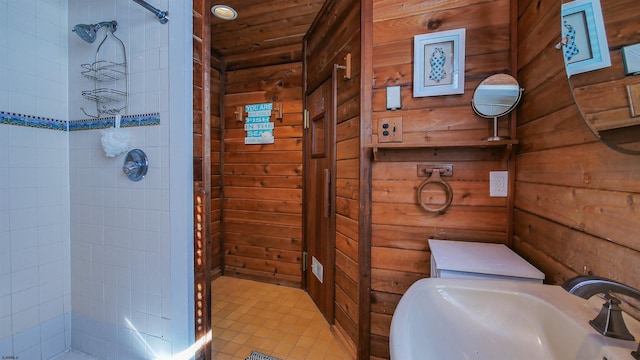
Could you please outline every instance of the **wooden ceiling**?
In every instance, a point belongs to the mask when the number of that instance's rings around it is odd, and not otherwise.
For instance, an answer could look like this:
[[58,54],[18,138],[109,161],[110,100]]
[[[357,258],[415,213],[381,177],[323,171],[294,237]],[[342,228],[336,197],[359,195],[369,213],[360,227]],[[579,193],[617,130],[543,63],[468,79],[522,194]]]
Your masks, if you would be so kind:
[[211,15],[211,46],[213,53],[218,55],[226,64],[226,69],[242,68],[280,63],[288,61],[297,61],[301,60],[303,38],[318,13],[324,4],[324,0],[212,0],[211,6],[221,4],[233,7],[238,13],[237,19],[230,21],[220,19]]

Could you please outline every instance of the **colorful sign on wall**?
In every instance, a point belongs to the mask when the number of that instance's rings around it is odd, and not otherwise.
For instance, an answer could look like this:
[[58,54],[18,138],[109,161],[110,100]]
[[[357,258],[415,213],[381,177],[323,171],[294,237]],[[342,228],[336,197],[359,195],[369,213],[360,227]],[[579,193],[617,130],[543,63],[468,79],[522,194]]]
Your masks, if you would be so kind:
[[270,122],[273,105],[272,103],[263,103],[259,104],[249,104],[244,107],[248,115],[245,119],[244,129],[247,133],[245,140],[245,144],[274,144],[273,130],[274,128],[274,123]]

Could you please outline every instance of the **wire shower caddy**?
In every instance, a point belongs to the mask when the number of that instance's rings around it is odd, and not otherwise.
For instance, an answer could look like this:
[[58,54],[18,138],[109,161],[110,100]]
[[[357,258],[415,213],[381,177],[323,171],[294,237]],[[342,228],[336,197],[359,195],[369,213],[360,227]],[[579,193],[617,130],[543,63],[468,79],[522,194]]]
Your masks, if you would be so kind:
[[[123,42],[108,28],[105,36],[97,48],[93,63],[83,64],[81,74],[94,82],[94,89],[82,91],[82,96],[96,104],[96,115],[91,114],[81,107],[81,109],[85,115],[94,118],[99,118],[103,116],[113,116],[119,114],[126,113],[128,106],[128,66],[125,47]],[[114,49],[107,48],[114,43]],[[110,54],[111,60],[105,60]],[[111,54],[107,53],[111,50]]]

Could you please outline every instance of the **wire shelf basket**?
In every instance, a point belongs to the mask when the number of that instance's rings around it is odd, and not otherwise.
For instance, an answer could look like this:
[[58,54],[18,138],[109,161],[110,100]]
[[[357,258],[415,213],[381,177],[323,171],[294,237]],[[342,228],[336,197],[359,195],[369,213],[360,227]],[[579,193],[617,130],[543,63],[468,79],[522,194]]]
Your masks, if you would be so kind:
[[117,63],[104,60],[98,61],[91,64],[82,64],[81,66],[84,70],[80,73],[85,77],[98,82],[121,80],[125,78],[127,74],[127,63]]
[[98,89],[82,91],[82,95],[85,99],[99,103],[108,103],[121,102],[126,100],[127,96],[126,92],[108,88],[98,88]]

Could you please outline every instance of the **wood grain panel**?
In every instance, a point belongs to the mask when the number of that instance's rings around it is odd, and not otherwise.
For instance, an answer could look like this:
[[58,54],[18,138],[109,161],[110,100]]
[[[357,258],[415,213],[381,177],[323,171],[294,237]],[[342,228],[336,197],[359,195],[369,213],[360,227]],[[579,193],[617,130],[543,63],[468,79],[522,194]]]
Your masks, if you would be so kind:
[[340,269],[345,275],[351,279],[358,279],[358,264],[355,260],[351,259],[339,250],[336,250],[336,268]]
[[498,231],[505,228],[506,224],[506,209],[501,207],[471,206],[453,206],[447,210],[446,214],[441,216],[434,214],[425,212],[418,204],[387,204],[385,207],[377,203],[372,210],[372,220],[374,224],[415,226],[445,226],[450,228],[471,229],[485,231]]
[[263,236],[283,237],[289,239],[302,239],[302,234],[301,227],[294,227],[270,224],[249,224],[241,222],[227,221],[225,218],[225,235],[234,233],[254,236],[259,239]]
[[335,306],[340,308],[345,314],[350,319],[358,319],[358,306],[352,297],[348,296],[340,286],[336,286],[335,302]]
[[[337,232],[336,237],[336,248],[342,252],[351,259],[355,261],[358,259],[358,243],[354,239],[350,238],[339,232]],[[356,279],[352,279],[353,281],[358,280]]]
[[253,187],[230,187],[225,187],[225,198],[257,199],[286,200],[295,201],[293,200],[301,201],[301,189],[273,188],[268,191],[263,191],[262,189]]
[[[372,143],[378,140],[378,123],[385,118],[403,116],[403,142],[409,144],[427,144],[431,142],[456,142],[482,139],[492,134],[492,122],[476,115],[470,105],[475,87],[486,77],[495,73],[510,73],[514,52],[511,48],[511,2],[505,0],[493,1],[471,0],[441,2],[405,1],[400,7],[396,1],[376,0],[373,4],[373,36]],[[489,171],[510,169],[509,157],[503,149],[426,148],[396,150],[380,149],[372,169],[371,250],[371,358],[389,358],[388,339],[390,319],[399,298],[413,282],[430,274],[429,238],[508,243],[509,199],[489,197]],[[465,89],[464,94],[443,96],[413,97],[413,36],[457,28],[466,28]],[[453,205],[442,215],[427,213],[419,207],[416,191],[426,177],[418,177],[417,166],[424,164],[453,163],[454,176],[445,179],[453,188]],[[386,110],[386,86],[401,85],[402,109],[391,112]],[[428,188],[428,196],[434,204],[445,202],[442,189]],[[499,120],[500,133],[511,133],[511,117],[504,117]]]
[[262,211],[242,211],[230,209],[225,209],[225,220],[234,221],[243,221],[247,223],[262,224],[270,224],[290,226],[295,226],[301,223],[301,214],[273,213],[269,213]]
[[370,360],[390,359],[389,345],[389,341],[388,337],[372,334],[370,338],[370,351],[371,355]]
[[640,194],[606,190],[598,190],[542,184],[519,182],[517,190],[516,207],[529,212],[539,214],[546,218],[576,229],[608,240],[631,249],[640,250],[640,245],[637,240],[629,235],[637,231],[640,223],[640,215],[635,210],[635,204],[640,201]]
[[371,334],[375,335],[387,337],[389,336],[390,329],[392,317],[392,315],[382,314],[373,312],[371,321],[372,323]]
[[338,179],[336,182],[336,186],[337,190],[335,196],[350,199],[358,199],[359,197],[358,186],[358,182],[353,179]]
[[393,0],[373,0],[374,8],[374,22],[381,22],[398,17],[403,17],[423,13],[430,13],[450,9],[455,9],[479,3],[486,2],[486,0],[456,0],[444,2],[428,2],[417,0],[404,1],[402,6],[398,6],[397,2]]
[[270,188],[289,188],[298,189],[302,187],[301,182],[301,177],[297,176],[235,176],[233,177],[225,177],[224,182],[224,186],[237,187],[247,187]]
[[640,262],[640,251],[630,251],[625,247],[611,241],[601,241],[596,237],[583,232],[578,232],[560,223],[542,218],[534,214],[518,210],[515,214],[516,232],[522,235],[522,241],[527,243],[546,256],[545,261],[540,263],[542,268],[555,268],[554,263],[561,261],[563,266],[571,270],[571,272],[562,273],[563,276],[554,276],[552,283],[562,283],[572,276],[580,274],[596,274],[627,283],[636,288],[640,287],[640,268],[628,265]]
[[[373,181],[377,181],[394,180],[398,181],[407,180],[415,180],[417,177],[417,170],[418,166],[427,166],[444,163],[444,161],[422,161],[418,162],[393,162],[377,163],[373,175]],[[452,161],[454,178],[458,181],[489,181],[489,171],[494,170],[504,170],[503,166],[500,162],[490,161],[469,161],[470,156],[466,155],[467,160],[459,159]]]
[[360,128],[359,124],[360,122],[360,117],[356,117],[339,123],[337,126],[336,140],[341,141],[354,138],[359,138],[359,134]]
[[[516,156],[516,186],[514,220],[514,249],[534,265],[544,271],[547,283],[560,284],[570,277],[581,274],[590,274],[608,277],[638,287],[638,269],[627,264],[637,263],[640,252],[640,239],[629,234],[640,234],[640,222],[634,209],[640,192],[638,174],[640,157],[620,154],[597,142],[584,123],[571,97],[571,90],[564,74],[562,56],[549,48],[560,35],[560,3],[552,0],[519,0],[519,12],[518,33],[523,35],[518,40],[519,75],[527,89],[518,112],[518,136],[521,145]],[[630,27],[637,28],[637,21],[631,20],[623,2],[608,2],[620,18],[620,22],[607,29],[607,33]],[[600,75],[592,73],[575,78],[583,84],[606,81],[600,76],[611,77],[612,73]],[[592,106],[604,109],[602,100],[613,103],[607,96],[606,86],[599,90]]]
[[293,279],[300,276],[301,272],[301,268],[299,264],[284,262],[280,260],[272,260],[261,258],[260,259],[248,256],[238,256],[227,253],[225,256],[225,266],[233,268],[242,268],[264,272],[272,274],[276,276],[280,274],[285,275],[289,275],[288,278]]
[[[452,181],[445,179],[452,189],[454,205],[475,206],[506,206],[506,197],[489,197],[489,182],[468,182]],[[389,181],[374,181],[374,190],[372,196],[374,202],[385,203],[404,203],[417,202],[417,190],[426,179],[424,178],[419,180],[409,181],[387,180]],[[422,196],[426,198],[432,198],[434,203],[444,203],[446,195],[440,187],[432,186],[434,187],[425,187],[424,192],[430,194]]]
[[371,292],[372,302],[372,311],[376,313],[383,314],[393,314],[397,305],[401,298],[401,295],[374,291]]
[[[357,304],[355,303],[358,299],[359,287],[358,289],[359,284],[357,282],[350,278],[343,272],[339,269],[336,269],[336,286],[340,288],[345,294],[348,298],[350,303],[356,304],[355,307],[353,305],[352,307],[357,310]],[[353,319],[358,321],[358,315]]]
[[224,58],[225,70],[235,70],[243,68],[258,68],[276,64],[282,64],[302,60],[302,39],[325,1],[319,0],[314,0],[303,2],[288,0],[277,0],[266,2],[230,0],[224,3],[234,8],[240,16],[234,21],[223,20],[212,16],[208,24],[211,30],[212,36],[211,47]]
[[354,220],[358,220],[359,210],[359,204],[356,200],[351,200],[339,197],[336,197],[335,205],[336,213]]
[[525,153],[544,150],[570,145],[579,145],[584,143],[596,141],[596,139],[592,132],[585,126],[576,107],[572,105],[520,126],[518,130],[520,140],[518,148],[521,152]]
[[372,250],[372,268],[411,272],[415,272],[423,274],[429,272],[430,262],[430,252],[426,251],[421,251],[401,249],[377,247],[373,247]]
[[[502,45],[496,46],[496,41],[502,41],[508,37],[509,17],[509,2],[482,2],[476,1],[460,7],[449,7],[447,3],[442,9],[425,13],[419,12],[408,14],[402,17],[382,21],[376,16],[373,36],[377,45],[407,40],[407,35],[413,36],[434,31],[442,31],[463,28],[467,28],[467,50],[470,55],[485,52],[490,52],[506,47]],[[488,49],[481,52],[481,48]]]
[[340,233],[348,237],[353,240],[358,238],[358,224],[357,220],[352,219],[339,214],[336,217],[336,232]]
[[[275,164],[267,163],[265,164],[225,164],[224,169],[224,175],[265,175],[282,176],[298,175],[301,176],[302,172],[302,164]],[[225,179],[229,177],[225,176]]]
[[284,251],[286,250],[293,251],[298,250],[301,246],[301,237],[284,237],[268,236],[259,234],[241,233],[236,233],[227,231],[225,235],[226,240],[230,243],[241,245],[261,246],[266,249],[273,248],[279,249]]
[[300,265],[301,263],[301,258],[299,252],[295,251],[279,250],[281,249],[274,250],[270,248],[258,246],[251,246],[232,244],[225,244],[225,252],[230,255],[234,255],[246,257],[258,257],[275,261],[292,263]]
[[455,229],[438,226],[433,226],[429,227],[425,226],[420,227],[410,226],[388,225],[374,225],[372,231],[372,245],[375,247],[388,247],[401,249],[422,250],[428,250],[428,244],[427,242],[429,238],[438,239],[453,239],[478,242],[503,243],[507,244],[506,234],[502,231],[480,231],[472,229]]
[[552,184],[573,187],[580,187],[598,189],[605,189],[636,193],[640,191],[640,162],[637,161],[638,157],[617,153],[599,143],[592,142],[573,146],[520,154],[517,160],[517,168],[516,177],[526,182]]
[[424,273],[407,272],[372,268],[372,290],[400,295],[404,294],[411,284],[420,279],[428,277],[430,275],[428,271]]
[[229,276],[251,280],[269,283],[297,288],[299,287],[299,281],[300,275],[289,275],[268,271],[254,270],[256,269],[242,267],[243,263],[239,262],[241,266],[225,265],[225,276]]
[[[301,287],[302,229],[302,79],[300,61],[283,64],[258,67],[246,70],[226,71],[224,80],[225,88],[223,119],[224,128],[224,166],[223,170],[224,202],[225,273],[233,276],[297,287]],[[244,145],[244,121],[237,121],[235,117],[235,107],[264,102],[282,103],[284,112],[282,121],[271,118],[274,123],[275,144],[253,145]]]

